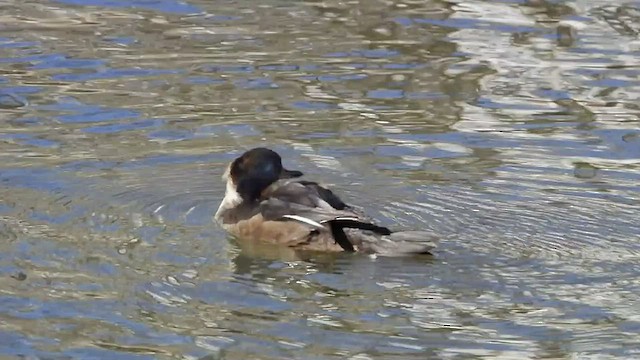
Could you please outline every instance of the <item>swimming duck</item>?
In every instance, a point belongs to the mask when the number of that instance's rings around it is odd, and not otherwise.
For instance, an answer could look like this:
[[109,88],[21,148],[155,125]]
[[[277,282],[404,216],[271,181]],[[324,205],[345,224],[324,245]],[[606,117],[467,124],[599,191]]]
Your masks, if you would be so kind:
[[241,240],[266,242],[301,250],[336,252],[360,252],[369,254],[400,255],[429,253],[436,246],[436,240],[431,234],[421,231],[401,231],[395,232],[384,226],[378,225],[371,219],[345,203],[329,189],[315,182],[297,179],[304,174],[299,171],[284,169],[279,153],[266,148],[254,148],[244,153],[229,164],[223,176],[226,183],[225,195],[215,215],[216,221],[230,234]]

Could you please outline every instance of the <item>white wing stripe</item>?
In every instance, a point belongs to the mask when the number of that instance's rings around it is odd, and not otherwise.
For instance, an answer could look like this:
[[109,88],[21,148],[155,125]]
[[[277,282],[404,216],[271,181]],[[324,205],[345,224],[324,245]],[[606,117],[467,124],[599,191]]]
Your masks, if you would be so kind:
[[330,219],[322,220],[320,223],[324,224],[325,223],[336,220],[344,220],[357,221],[362,222],[362,220],[356,217],[341,216],[339,217],[332,218]]
[[324,227],[322,224],[308,218],[296,215],[284,215],[283,218],[286,218],[299,221],[310,225],[318,228],[323,229]]

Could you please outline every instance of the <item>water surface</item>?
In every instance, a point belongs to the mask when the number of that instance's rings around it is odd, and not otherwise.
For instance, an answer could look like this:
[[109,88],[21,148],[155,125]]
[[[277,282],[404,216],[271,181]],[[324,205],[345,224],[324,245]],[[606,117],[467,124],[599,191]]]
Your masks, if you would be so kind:
[[[640,356],[639,278],[640,142],[639,2],[576,1],[261,1],[32,0],[0,3],[0,351],[0,357],[56,359],[199,359],[486,359],[631,358]],[[300,258],[282,249],[240,246],[210,221],[225,188],[220,180],[225,164],[243,151],[254,146],[270,146],[284,155],[286,165],[334,187],[338,193],[392,227],[430,230],[442,238],[440,249],[430,258],[376,258],[346,255]]]

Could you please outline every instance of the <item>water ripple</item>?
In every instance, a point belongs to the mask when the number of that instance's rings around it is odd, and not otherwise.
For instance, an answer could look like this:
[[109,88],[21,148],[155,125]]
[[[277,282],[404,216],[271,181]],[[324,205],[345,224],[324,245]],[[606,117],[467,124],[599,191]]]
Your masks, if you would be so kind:
[[[637,4],[599,1],[397,2],[237,2],[115,0],[35,2],[6,5],[0,23],[0,200],[0,303],[0,354],[9,357],[352,359],[636,357],[640,318],[636,315],[640,250],[638,129]],[[236,242],[211,222],[225,187],[220,178],[229,160],[254,146],[270,146],[282,154],[286,165],[333,187],[338,194],[393,228],[423,229],[441,236],[441,246],[433,257],[380,259],[345,255],[301,254],[286,248]]]

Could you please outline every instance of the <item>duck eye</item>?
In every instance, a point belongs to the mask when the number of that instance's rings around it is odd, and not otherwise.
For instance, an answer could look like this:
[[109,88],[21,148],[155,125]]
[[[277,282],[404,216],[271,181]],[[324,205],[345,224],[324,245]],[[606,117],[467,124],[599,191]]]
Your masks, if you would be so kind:
[[261,171],[265,173],[273,173],[274,171],[274,165],[271,163],[264,163],[261,167]]

